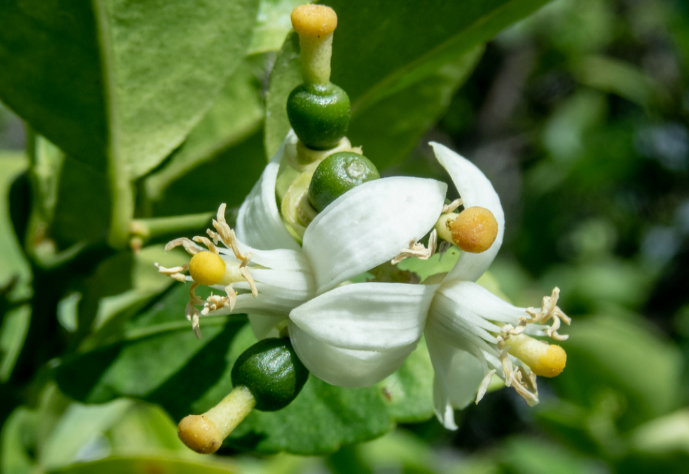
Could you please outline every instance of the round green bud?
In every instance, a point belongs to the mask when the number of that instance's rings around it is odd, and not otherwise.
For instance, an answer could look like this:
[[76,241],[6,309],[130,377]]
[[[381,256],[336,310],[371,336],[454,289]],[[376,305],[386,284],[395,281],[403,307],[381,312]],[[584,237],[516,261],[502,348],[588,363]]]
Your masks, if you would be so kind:
[[242,353],[234,365],[231,372],[231,379],[234,387],[241,386],[246,386],[256,400],[256,409],[263,411],[276,411],[285,407],[295,399],[308,379],[309,372],[297,356],[292,346],[289,338],[270,338],[258,342]]
[[290,93],[286,107],[289,120],[297,136],[307,147],[317,150],[325,150],[335,147],[346,134],[350,116],[350,101],[346,91],[331,83],[325,84],[304,83],[298,86]]
[[329,156],[319,164],[314,173],[309,188],[309,199],[314,208],[320,212],[337,198],[346,192],[363,183],[381,177],[375,165],[365,156],[351,152],[338,152]]

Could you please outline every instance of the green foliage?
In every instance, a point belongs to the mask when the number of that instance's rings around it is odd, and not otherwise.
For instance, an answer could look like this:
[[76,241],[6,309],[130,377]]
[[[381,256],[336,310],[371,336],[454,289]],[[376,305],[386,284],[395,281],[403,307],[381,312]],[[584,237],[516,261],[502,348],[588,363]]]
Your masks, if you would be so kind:
[[[236,359],[256,341],[242,316],[210,317],[202,320],[203,340],[196,340],[187,321],[181,316],[188,297],[186,289],[178,284],[142,313],[127,321],[120,340],[68,359],[56,371],[56,379],[62,391],[83,403],[104,403],[121,396],[134,397],[162,405],[176,419],[208,410],[232,389],[231,372]],[[232,434],[229,442],[233,445],[266,452],[288,451],[298,453],[323,453],[335,451],[340,445],[374,438],[390,430],[395,420],[412,421],[427,419],[432,413],[430,382],[432,371],[427,353],[422,344],[398,371],[376,387],[361,389],[345,389],[329,385],[311,376],[297,399],[285,409],[274,413],[253,412]]]
[[[467,0],[448,2],[327,1],[340,16],[334,40],[332,79],[350,95],[352,116],[347,137],[386,173],[448,179],[420,140],[424,136],[449,143],[473,160],[494,183],[507,214],[507,234],[499,259],[478,283],[521,306],[535,306],[556,285],[562,289],[561,307],[575,319],[565,346],[569,363],[559,379],[540,382],[542,406],[526,412],[507,390],[497,390],[458,414],[459,432],[444,432],[432,417],[433,370],[423,339],[399,371],[376,386],[354,390],[331,386],[311,376],[294,403],[279,412],[253,412],[227,440],[221,454],[289,452],[327,457],[240,457],[222,463],[190,453],[176,437],[175,424],[183,416],[208,410],[232,389],[231,370],[239,355],[256,341],[242,315],[202,318],[203,340],[196,340],[184,315],[189,289],[155,272],[154,261],[169,266],[189,262],[186,254],[162,251],[161,241],[202,233],[220,203],[227,202],[230,222],[290,127],[285,108],[288,95],[301,81],[298,37],[290,32],[289,12],[300,3],[293,0],[165,2],[5,0],[0,7],[0,98],[19,118],[0,106],[0,466],[2,473],[61,472],[236,472],[269,473],[398,471],[424,474],[542,472],[684,472],[689,461],[687,405],[689,333],[686,329],[688,132],[686,86],[689,69],[689,10],[681,1],[557,0],[535,13],[546,0]],[[441,258],[404,260],[399,267],[422,277],[450,269],[460,252],[451,249]],[[487,44],[503,27],[529,17]]]

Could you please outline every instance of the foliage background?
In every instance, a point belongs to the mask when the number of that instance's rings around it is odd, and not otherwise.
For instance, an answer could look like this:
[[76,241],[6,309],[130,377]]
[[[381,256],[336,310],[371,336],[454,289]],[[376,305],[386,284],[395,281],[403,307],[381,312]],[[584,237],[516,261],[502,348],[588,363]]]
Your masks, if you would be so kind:
[[[506,241],[485,283],[519,305],[533,305],[556,284],[562,289],[561,305],[573,319],[566,372],[550,383],[541,379],[542,404],[531,410],[509,390],[492,391],[480,404],[457,413],[459,431],[447,432],[428,414],[428,365],[418,356],[383,389],[400,390],[400,402],[384,404],[376,390],[342,394],[312,380],[299,406],[275,418],[256,416],[248,420],[219,456],[203,458],[187,451],[176,439],[173,419],[209,407],[230,389],[225,374],[233,359],[252,341],[240,317],[207,321],[202,344],[196,342],[180,312],[184,295],[156,275],[151,263],[184,257],[163,256],[159,243],[175,233],[193,235],[220,201],[239,206],[285,131],[284,97],[297,80],[295,42],[286,36],[291,1],[230,2],[214,22],[214,1],[199,2],[186,11],[160,10],[158,2],[93,2],[96,17],[109,20],[111,49],[94,40],[78,1],[55,20],[49,2],[23,13],[12,1],[1,4],[0,97],[10,108],[0,108],[0,179],[4,203],[0,213],[0,301],[1,465],[3,472],[187,472],[312,473],[684,472],[689,459],[689,297],[689,86],[689,8],[679,0],[555,0],[482,46],[495,33],[539,7],[542,2],[456,2],[463,15],[438,19],[402,1],[394,13],[381,2],[333,2],[340,16],[332,78],[353,96],[354,115],[349,136],[387,173],[445,178],[425,143],[437,139],[472,159],[493,181],[507,214]],[[73,61],[66,79],[48,67],[56,58]],[[111,72],[105,93],[89,81],[103,72]],[[317,457],[267,453],[283,450],[329,454]],[[166,109],[160,101],[167,96],[182,97]],[[311,434],[300,417],[319,427]],[[489,18],[474,29],[471,18]],[[193,213],[180,221],[159,219]],[[344,415],[330,410],[337,401]],[[126,246],[143,247],[134,255]]]

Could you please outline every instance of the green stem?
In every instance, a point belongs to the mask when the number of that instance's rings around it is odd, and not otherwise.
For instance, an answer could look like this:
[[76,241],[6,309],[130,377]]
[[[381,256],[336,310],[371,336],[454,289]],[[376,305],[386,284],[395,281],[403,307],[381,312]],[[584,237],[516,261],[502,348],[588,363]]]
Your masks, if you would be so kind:
[[177,236],[192,231],[205,228],[209,226],[215,214],[213,213],[202,213],[197,214],[169,217],[138,219],[131,222],[130,231],[132,235],[140,238],[145,242],[171,236]]

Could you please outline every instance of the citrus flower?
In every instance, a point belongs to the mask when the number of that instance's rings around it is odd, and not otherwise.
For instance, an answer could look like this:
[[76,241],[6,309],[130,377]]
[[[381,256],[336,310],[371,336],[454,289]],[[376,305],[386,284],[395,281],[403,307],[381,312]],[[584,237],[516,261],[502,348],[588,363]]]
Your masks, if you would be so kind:
[[[296,147],[297,137],[290,133],[239,210],[236,234],[224,220],[225,205],[220,206],[213,224],[215,230],[208,230],[208,237],[180,238],[167,243],[166,250],[182,245],[192,256],[190,264],[172,268],[158,267],[160,272],[180,281],[191,281],[186,315],[192,322],[196,336],[200,337],[199,321],[202,316],[247,312],[256,336],[261,339],[273,330],[286,328],[288,315],[293,308],[394,257],[409,240],[422,238],[434,225],[442,209],[447,185],[436,180],[407,177],[393,177],[367,182],[345,193],[316,216],[306,229],[302,248],[288,232],[278,211],[275,195],[275,185],[279,168],[287,147]],[[201,284],[223,292],[224,296],[212,295],[204,301],[194,293]]]
[[[501,246],[504,232],[504,215],[500,201],[490,182],[480,170],[470,162],[442,145],[431,143],[437,158],[448,172],[458,190],[465,209],[481,208],[493,216],[497,230],[480,254],[463,251],[449,274],[429,277],[422,285],[376,282],[356,283],[332,289],[295,308],[290,314],[289,334],[298,356],[312,373],[328,383],[348,387],[362,387],[377,383],[398,369],[424,333],[434,369],[434,402],[436,415],[446,428],[455,429],[452,406],[464,407],[478,390],[477,401],[481,399],[492,377],[496,373],[532,405],[539,402],[535,375],[556,376],[564,369],[566,355],[560,347],[534,339],[529,335],[546,335],[558,340],[566,339],[557,333],[561,320],[569,324],[570,320],[557,306],[558,289],[544,299],[542,309],[514,307],[474,282],[489,268]],[[401,254],[393,262],[418,254],[427,257],[435,249],[433,234],[426,252],[415,240],[400,248]],[[442,224],[447,221],[447,213],[458,206],[457,202],[443,208]],[[551,318],[554,322],[550,328],[543,325]],[[433,215],[437,218],[437,208],[432,208]]]

